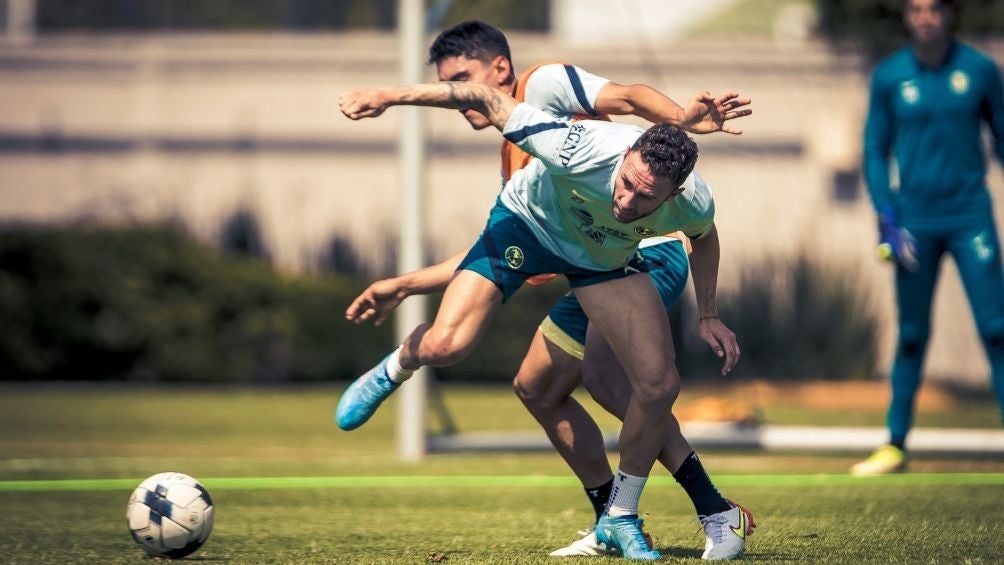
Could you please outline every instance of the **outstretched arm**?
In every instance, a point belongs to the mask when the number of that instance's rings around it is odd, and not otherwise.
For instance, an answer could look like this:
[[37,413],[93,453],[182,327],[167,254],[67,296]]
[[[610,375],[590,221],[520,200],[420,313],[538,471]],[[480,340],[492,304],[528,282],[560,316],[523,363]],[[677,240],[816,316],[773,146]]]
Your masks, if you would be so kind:
[[501,131],[516,104],[516,100],[508,94],[487,86],[468,82],[436,82],[375,89],[353,89],[342,94],[339,101],[341,112],[352,120],[378,116],[390,106],[401,105],[426,106],[457,110],[473,109],[484,115],[495,127]]
[[709,344],[716,355],[725,359],[722,371],[723,375],[729,373],[739,360],[740,352],[735,334],[721,322],[718,313],[716,293],[720,252],[717,228],[713,225],[708,233],[700,238],[691,240],[692,248],[690,262],[697,303],[699,322],[699,334]]
[[659,91],[645,84],[635,84],[625,85],[609,82],[597,94],[595,105],[596,112],[614,115],[635,115],[654,123],[669,123],[680,127],[691,133],[702,134],[720,131],[737,135],[742,133],[742,129],[728,125],[727,121],[750,115],[752,110],[744,107],[752,103],[750,98],[741,96],[736,92],[729,92],[716,97],[705,91],[698,94],[682,107]]
[[357,324],[373,319],[375,325],[381,325],[395,308],[409,296],[419,294],[430,294],[444,290],[452,278],[457,267],[466,254],[466,250],[437,264],[392,278],[380,280],[371,284],[358,296],[354,299],[345,312],[346,319]]

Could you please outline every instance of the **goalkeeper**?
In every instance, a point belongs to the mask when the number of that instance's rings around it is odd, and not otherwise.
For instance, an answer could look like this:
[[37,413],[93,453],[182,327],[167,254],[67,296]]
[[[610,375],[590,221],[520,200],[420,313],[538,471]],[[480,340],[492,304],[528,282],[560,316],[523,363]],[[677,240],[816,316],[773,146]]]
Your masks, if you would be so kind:
[[[904,22],[912,43],[879,63],[873,75],[864,141],[864,173],[879,221],[880,253],[895,262],[895,279],[898,313],[898,338],[891,375],[892,396],[887,418],[890,441],[851,469],[855,475],[881,474],[906,469],[905,441],[913,419],[913,408],[930,331],[931,303],[942,255],[951,253],[960,273],[991,368],[993,388],[1004,411],[1004,281],[999,241],[985,178],[986,171],[980,137],[981,122],[987,122],[994,137],[996,156],[1004,164],[1004,106],[1000,73],[994,61],[973,48],[955,40],[951,30],[956,10],[950,0],[905,0]],[[899,173],[899,190],[890,190],[889,156],[894,157]]]

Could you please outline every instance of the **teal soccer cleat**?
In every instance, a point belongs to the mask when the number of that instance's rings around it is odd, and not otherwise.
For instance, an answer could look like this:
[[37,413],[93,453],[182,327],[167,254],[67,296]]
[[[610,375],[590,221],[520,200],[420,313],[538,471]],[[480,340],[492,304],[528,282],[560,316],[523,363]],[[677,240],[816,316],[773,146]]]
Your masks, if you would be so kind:
[[338,426],[344,430],[354,430],[369,420],[383,401],[393,393],[400,385],[389,378],[386,366],[391,355],[387,355],[379,364],[352,383],[345,391],[339,400],[335,412],[335,419]]
[[649,561],[661,559],[662,554],[652,548],[642,528],[643,522],[635,515],[616,517],[611,517],[604,513],[596,524],[596,533],[597,541],[609,548],[619,549],[624,558],[635,560],[645,560]]

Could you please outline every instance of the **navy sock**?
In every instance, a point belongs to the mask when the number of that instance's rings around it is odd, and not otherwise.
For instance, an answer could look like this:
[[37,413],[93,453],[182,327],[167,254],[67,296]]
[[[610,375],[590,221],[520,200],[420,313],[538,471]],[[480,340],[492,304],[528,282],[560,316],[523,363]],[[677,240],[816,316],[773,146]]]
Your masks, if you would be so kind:
[[727,500],[719,493],[711,481],[695,452],[691,452],[677,471],[673,475],[677,482],[682,486],[689,496],[698,515],[708,516],[729,510],[731,506]]
[[592,505],[593,505],[597,521],[605,509],[609,499],[614,481],[611,478],[609,481],[597,487],[584,489]]

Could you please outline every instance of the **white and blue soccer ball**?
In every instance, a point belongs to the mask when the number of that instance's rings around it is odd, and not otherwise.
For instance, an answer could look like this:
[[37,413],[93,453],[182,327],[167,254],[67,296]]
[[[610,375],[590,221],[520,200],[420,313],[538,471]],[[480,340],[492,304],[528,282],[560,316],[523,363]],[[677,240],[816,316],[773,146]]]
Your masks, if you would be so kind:
[[148,554],[159,557],[182,558],[197,550],[208,539],[213,526],[214,506],[208,491],[195,479],[183,473],[165,472],[150,476],[136,488],[129,499],[126,516],[129,530],[135,540]]

